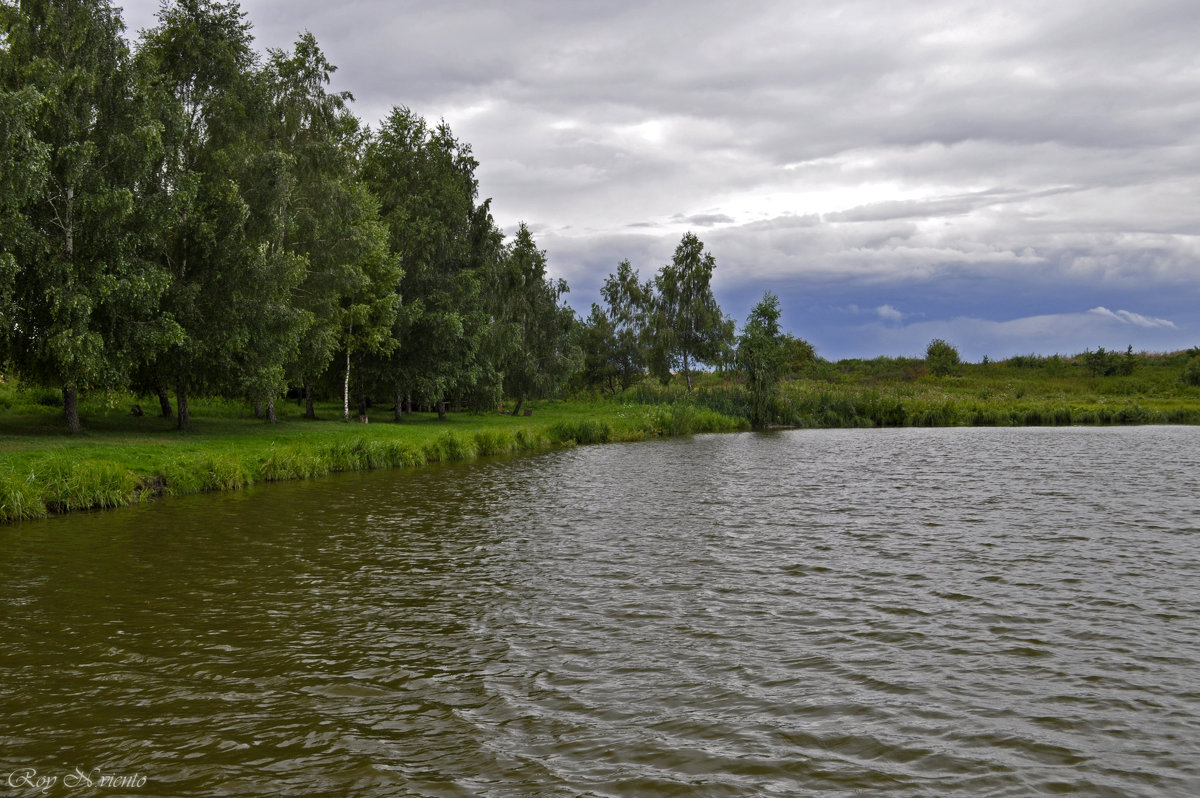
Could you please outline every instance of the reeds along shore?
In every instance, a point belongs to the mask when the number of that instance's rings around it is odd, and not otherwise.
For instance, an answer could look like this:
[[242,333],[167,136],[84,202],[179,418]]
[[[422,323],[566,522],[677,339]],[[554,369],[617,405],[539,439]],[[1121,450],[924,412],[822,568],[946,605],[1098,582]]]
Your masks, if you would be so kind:
[[197,408],[198,433],[183,436],[168,428],[168,420],[92,414],[89,419],[94,430],[83,439],[50,433],[0,436],[0,521],[9,522],[44,517],[49,514],[129,506],[160,496],[238,489],[257,483],[311,478],[339,472],[419,466],[491,456],[535,452],[563,446],[644,439],[658,436],[746,429],[746,421],[689,404],[639,407],[610,402],[555,402],[540,409],[536,417],[515,418],[498,414],[454,414],[445,422],[420,414],[401,424],[318,422],[291,419],[270,427],[254,419],[205,416],[203,403]]

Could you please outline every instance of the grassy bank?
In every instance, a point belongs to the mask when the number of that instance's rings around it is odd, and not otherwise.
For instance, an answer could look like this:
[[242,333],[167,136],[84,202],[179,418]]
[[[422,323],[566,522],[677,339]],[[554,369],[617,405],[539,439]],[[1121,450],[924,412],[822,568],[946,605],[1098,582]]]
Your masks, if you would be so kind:
[[[172,419],[129,415],[131,404],[142,401],[127,395],[89,396],[80,405],[86,433],[72,436],[65,432],[58,393],[0,381],[0,521],[36,518],[50,513],[129,505],[157,496],[235,489],[254,483],[307,478],[342,471],[403,467],[575,445],[747,428],[749,405],[744,387],[733,377],[707,373],[699,376],[699,389],[689,396],[679,381],[667,388],[646,382],[617,397],[537,403],[532,416],[457,413],[440,422],[435,415],[415,414],[396,424],[384,410],[370,413],[370,424],[342,423],[340,406],[318,407],[325,420],[305,421],[295,403],[280,404],[278,425],[252,419],[245,403],[211,399],[193,403],[194,431],[176,432]],[[1200,352],[1169,355],[1139,355],[1122,374],[1097,374],[1082,357],[1021,357],[993,363],[963,364],[952,375],[932,375],[921,360],[897,358],[814,363],[781,385],[773,410],[775,424],[796,427],[979,426],[1200,423],[1200,389],[1183,376]]]
[[[814,363],[793,378],[783,382],[771,412],[776,424],[805,428],[926,426],[1021,426],[1147,424],[1200,424],[1200,386],[1190,384],[1182,375],[1198,356],[1183,352],[1167,355],[1135,355],[1128,374],[1094,374],[1082,356],[1072,358],[1025,356],[997,362],[960,365],[953,374],[936,376],[921,359],[891,358]],[[705,374],[694,401],[723,414],[746,417],[750,411],[747,396],[735,380]],[[630,400],[649,403],[674,403],[683,399],[684,387],[643,384],[628,391]]]
[[64,512],[131,505],[158,496],[238,489],[254,483],[308,478],[344,471],[405,467],[590,443],[639,440],[659,436],[746,428],[744,421],[692,406],[651,406],[614,402],[558,402],[538,404],[530,418],[498,414],[452,414],[443,422],[433,414],[415,414],[396,424],[387,412],[372,413],[368,424],[342,422],[336,406],[319,407],[319,414],[330,420],[304,421],[295,405],[280,406],[280,423],[272,425],[249,417],[244,404],[210,400],[193,404],[193,432],[179,433],[170,419],[128,415],[133,398],[124,396],[91,398],[82,407],[86,433],[70,436],[62,430],[61,410],[54,408],[51,394],[8,391],[6,408],[0,409],[0,521],[8,522]]

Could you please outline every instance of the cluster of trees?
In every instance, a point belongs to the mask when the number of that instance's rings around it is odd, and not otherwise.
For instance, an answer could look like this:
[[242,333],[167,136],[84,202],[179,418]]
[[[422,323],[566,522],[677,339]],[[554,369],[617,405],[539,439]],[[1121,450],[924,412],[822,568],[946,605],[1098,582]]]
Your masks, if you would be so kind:
[[1085,366],[1092,377],[1101,376],[1127,376],[1133,373],[1136,360],[1131,344],[1123,354],[1100,347],[1094,352],[1088,349],[1081,355]]
[[682,374],[689,392],[693,389],[693,372],[702,365],[742,371],[746,379],[752,411],[751,422],[757,426],[768,422],[770,402],[780,379],[816,359],[811,344],[781,331],[779,297],[768,291],[751,312],[740,336],[735,336],[734,321],[722,313],[710,287],[716,260],[695,235],[687,232],[677,247],[671,263],[664,265],[652,279],[641,283],[637,270],[626,259],[606,279],[601,290],[603,305],[593,303],[589,316],[580,325],[580,340],[584,363],[579,376],[586,385],[616,394],[650,376],[667,385],[676,374]]
[[615,274],[608,275],[601,289],[605,307],[593,303],[589,317],[581,324],[581,341],[584,354],[582,378],[587,385],[617,393],[640,381],[648,373],[667,384],[677,371],[682,372],[689,391],[693,388],[693,370],[705,364],[718,365],[729,362],[734,338],[734,322],[722,313],[710,286],[716,261],[696,236],[688,232],[677,247],[671,263],[662,267],[654,278],[644,283],[628,260],[621,262]]
[[520,399],[552,392],[578,359],[564,282],[548,279],[544,254],[525,225],[507,242],[478,193],[475,158],[444,122],[433,126],[405,108],[396,108],[377,130],[366,129],[348,109],[350,94],[329,91],[332,66],[309,33],[300,37],[292,51],[255,52],[249,26],[236,1],[168,0],[132,51],[124,39],[120,10],[106,0],[2,0],[0,6],[0,361],[25,380],[61,389],[68,428],[79,430],[78,397],[84,391],[125,387],[158,394],[164,415],[171,415],[168,388],[174,388],[179,428],[190,426],[188,397],[200,392],[247,397],[273,419],[275,399],[291,388],[302,388],[311,416],[314,389],[339,387],[348,418],[352,396],[387,395],[397,415],[414,404],[493,406],[502,394]]

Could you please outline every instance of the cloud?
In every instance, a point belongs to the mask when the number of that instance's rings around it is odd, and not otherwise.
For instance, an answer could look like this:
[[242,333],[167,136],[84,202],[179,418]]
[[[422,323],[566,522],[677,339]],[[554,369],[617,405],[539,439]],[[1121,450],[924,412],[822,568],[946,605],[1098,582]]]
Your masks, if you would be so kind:
[[678,214],[673,217],[673,221],[696,227],[709,227],[717,225],[731,224],[735,221],[730,215],[719,213],[710,213],[706,214],[696,214],[689,216],[685,216]]
[[895,308],[890,305],[885,304],[875,308],[875,312],[878,314],[879,318],[885,322],[899,323],[904,318],[903,314]]
[[1153,328],[1164,327],[1173,329],[1177,327],[1174,322],[1163,319],[1151,318],[1124,310],[1113,312],[1102,306],[1098,306],[1087,312],[1102,318],[1109,319],[1125,324],[1131,324],[1146,328]]
[[[959,325],[1040,350],[1087,337],[1037,341],[1019,325],[988,327],[985,319],[1060,319],[1044,331],[1187,336],[1179,308],[1200,303],[1200,240],[1194,214],[1200,203],[1200,101],[1200,4],[1189,0],[976,4],[934,0],[916,6],[875,0],[749,0],[741,4],[692,2],[573,4],[547,0],[521,0],[495,7],[459,0],[333,4],[307,0],[243,0],[260,46],[288,47],[302,29],[311,30],[338,69],[334,87],[354,91],[360,116],[372,123],[397,103],[448,123],[479,159],[480,190],[505,230],[522,220],[535,224],[552,272],[571,281],[574,302],[587,306],[604,276],[627,257],[648,276],[667,261],[684,230],[698,230],[718,261],[717,294],[739,303],[767,288],[836,294],[839,306],[906,308],[900,319],[878,317],[890,332],[961,316],[981,321]],[[864,356],[898,339],[844,326],[833,345]],[[150,25],[159,0],[125,0],[126,18],[134,29]],[[1131,306],[1141,312],[1080,313],[1077,308]],[[971,297],[970,310],[952,309],[960,297]]]

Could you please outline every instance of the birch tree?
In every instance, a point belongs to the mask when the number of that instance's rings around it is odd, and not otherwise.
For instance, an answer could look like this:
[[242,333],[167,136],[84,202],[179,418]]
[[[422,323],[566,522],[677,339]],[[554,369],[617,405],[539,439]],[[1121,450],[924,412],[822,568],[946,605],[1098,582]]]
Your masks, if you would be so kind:
[[728,352],[734,337],[734,322],[724,316],[712,292],[711,281],[716,262],[714,257],[704,250],[704,244],[691,232],[685,234],[676,249],[671,263],[662,267],[654,281],[654,347],[651,354],[651,366],[662,381],[669,381],[672,370],[682,369],[689,393],[693,389],[692,372],[698,364],[715,362]]
[[157,127],[142,112],[145,106],[135,83],[118,11],[105,0],[30,1],[2,6],[3,46],[0,56],[0,87],[5,141],[16,148],[4,157],[24,153],[30,161],[5,166],[2,178],[7,188],[3,212],[16,222],[3,237],[6,250],[0,262],[0,279],[8,278],[10,358],[24,378],[61,388],[66,425],[73,432],[81,428],[77,402],[81,391],[125,385],[138,361],[174,338],[178,331],[170,316],[157,312],[169,279],[163,270],[139,257],[140,227],[135,224],[135,195],[159,142]]

